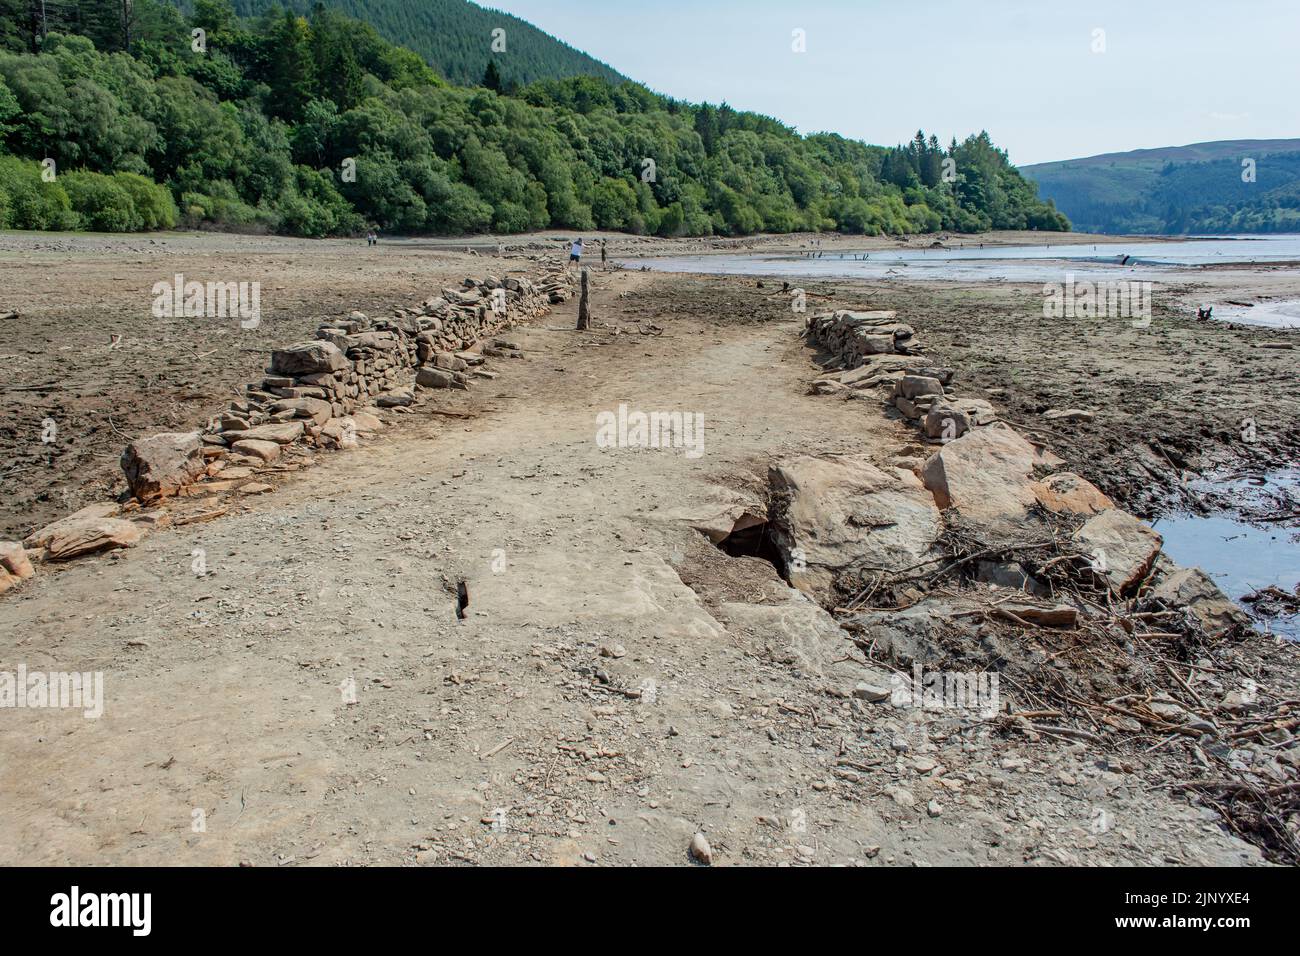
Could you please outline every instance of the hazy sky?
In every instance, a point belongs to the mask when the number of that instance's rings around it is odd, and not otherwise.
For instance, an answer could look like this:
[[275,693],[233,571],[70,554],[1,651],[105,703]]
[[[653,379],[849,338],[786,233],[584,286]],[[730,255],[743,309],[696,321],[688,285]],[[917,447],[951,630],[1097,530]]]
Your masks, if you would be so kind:
[[[1300,0],[887,0],[483,0],[483,4],[514,13],[661,93],[693,101],[721,102],[773,116],[805,133],[826,130],[888,146],[911,138],[919,126],[944,142],[986,128],[1017,166],[1115,151],[1226,139],[1300,137]],[[806,31],[806,53],[792,52],[794,29]],[[1097,29],[1104,30],[1105,52],[1092,52]]]

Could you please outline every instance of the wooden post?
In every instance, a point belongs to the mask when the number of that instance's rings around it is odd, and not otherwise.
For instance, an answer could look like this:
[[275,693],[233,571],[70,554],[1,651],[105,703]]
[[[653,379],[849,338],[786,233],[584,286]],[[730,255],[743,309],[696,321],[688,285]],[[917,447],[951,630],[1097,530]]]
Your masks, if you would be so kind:
[[584,267],[581,272],[581,288],[577,324],[577,330],[582,331],[586,331],[589,327],[588,292],[588,270]]

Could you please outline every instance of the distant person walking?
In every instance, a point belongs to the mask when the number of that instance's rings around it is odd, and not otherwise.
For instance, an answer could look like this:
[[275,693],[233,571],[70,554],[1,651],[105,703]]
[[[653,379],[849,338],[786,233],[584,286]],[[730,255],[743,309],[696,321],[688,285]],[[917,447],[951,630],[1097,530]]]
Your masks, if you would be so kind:
[[367,246],[377,246],[378,238],[377,234],[373,229],[368,231],[367,236]]
[[568,263],[580,266],[580,262],[584,247],[582,238],[580,236],[571,246]]
[[602,271],[606,268],[607,258],[606,240],[602,239],[600,244],[600,248]]

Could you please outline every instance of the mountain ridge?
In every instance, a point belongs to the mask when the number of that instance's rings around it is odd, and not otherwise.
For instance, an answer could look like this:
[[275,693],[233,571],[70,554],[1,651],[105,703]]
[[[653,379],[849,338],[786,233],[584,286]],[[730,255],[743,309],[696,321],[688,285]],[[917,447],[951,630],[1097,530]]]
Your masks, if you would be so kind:
[[1053,201],[1079,230],[1103,233],[1268,233],[1300,231],[1300,138],[1223,140],[1105,154],[1017,167],[1020,173],[1037,183],[1042,197]]

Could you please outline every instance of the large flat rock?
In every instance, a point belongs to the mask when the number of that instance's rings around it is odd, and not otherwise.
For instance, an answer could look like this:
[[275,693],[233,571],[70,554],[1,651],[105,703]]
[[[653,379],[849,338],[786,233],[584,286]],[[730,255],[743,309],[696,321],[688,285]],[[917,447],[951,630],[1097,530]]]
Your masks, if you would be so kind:
[[118,518],[87,518],[65,523],[47,539],[45,546],[47,560],[66,560],[102,551],[130,547],[143,538],[146,532],[142,525]]
[[1094,569],[1105,578],[1114,592],[1120,595],[1130,590],[1146,577],[1162,547],[1162,536],[1129,513],[1117,509],[1110,509],[1090,518],[1075,534],[1075,540],[1092,555]]
[[941,509],[954,508],[965,518],[978,523],[1014,523],[1022,520],[1037,499],[1032,486],[1032,474],[1035,466],[1059,463],[1059,459],[1041,452],[1011,428],[994,425],[972,430],[950,442],[928,459],[921,471],[921,479]]
[[1151,593],[1152,597],[1161,600],[1172,608],[1187,607],[1211,636],[1220,637],[1250,625],[1249,615],[1229,599],[1203,571],[1195,567],[1179,569],[1165,576]]
[[854,566],[894,569],[910,566],[928,554],[940,530],[940,514],[932,498],[912,473],[899,469],[881,470],[865,456],[819,457],[801,456],[774,464],[769,474],[775,507],[772,537],[785,561],[789,582],[824,605],[832,599],[836,573]]

